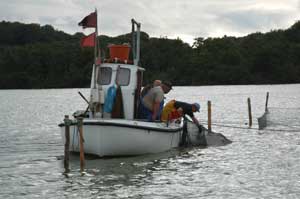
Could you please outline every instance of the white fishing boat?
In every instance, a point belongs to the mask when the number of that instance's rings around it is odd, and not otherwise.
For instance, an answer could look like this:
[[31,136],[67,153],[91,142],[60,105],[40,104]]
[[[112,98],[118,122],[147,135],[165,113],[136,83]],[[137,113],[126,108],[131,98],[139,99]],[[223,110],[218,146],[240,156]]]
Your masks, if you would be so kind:
[[[106,156],[125,156],[155,153],[166,151],[179,146],[182,141],[183,129],[183,122],[178,123],[164,122],[148,122],[137,119],[137,114],[143,76],[145,69],[139,66],[140,48],[140,29],[141,25],[132,19],[132,33],[133,37],[131,45],[109,45],[110,58],[99,63],[96,60],[97,53],[95,53],[95,62],[92,73],[91,82],[90,99],[87,100],[82,96],[89,104],[88,108],[84,111],[77,111],[73,114],[74,118],[70,120],[70,151],[79,152],[79,135],[78,118],[83,117],[82,125],[84,144],[84,152],[88,154],[94,154],[101,157]],[[66,123],[59,124],[64,142],[65,142],[65,131]],[[129,49],[132,48],[132,53],[133,61],[129,61]],[[97,42],[95,42],[95,52],[98,52]],[[97,26],[94,34],[97,35]],[[95,12],[85,18],[85,19],[93,14],[95,17]]]
[[[64,143],[66,142],[66,129],[70,129],[70,141],[69,150],[72,152],[80,152],[80,129],[82,129],[82,135],[84,142],[84,152],[88,154],[93,154],[101,157],[108,156],[128,156],[155,153],[163,152],[181,146],[219,146],[231,143],[231,141],[221,134],[210,132],[202,126],[201,130],[192,122],[186,118],[180,120],[163,122],[159,121],[151,122],[143,120],[137,118],[143,79],[143,74],[145,69],[139,66],[140,50],[140,30],[141,24],[132,19],[132,40],[131,47],[129,44],[117,45],[109,45],[110,59],[99,61],[98,57],[99,48],[97,40],[97,10],[83,19],[79,24],[85,27],[94,27],[96,32],[86,37],[81,43],[85,45],[95,47],[95,62],[93,66],[92,73],[90,91],[90,99],[88,100],[79,92],[81,96],[88,104],[87,110],[78,110],[73,115],[74,119],[67,119],[59,125]],[[129,54],[131,48],[133,62],[129,59]]]

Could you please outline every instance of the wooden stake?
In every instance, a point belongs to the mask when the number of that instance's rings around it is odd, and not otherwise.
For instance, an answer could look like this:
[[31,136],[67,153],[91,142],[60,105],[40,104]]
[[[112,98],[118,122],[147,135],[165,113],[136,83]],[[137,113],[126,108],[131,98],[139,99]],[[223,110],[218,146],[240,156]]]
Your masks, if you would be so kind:
[[211,127],[211,101],[208,101],[208,133],[211,133],[212,128]]
[[268,112],[268,102],[269,96],[269,92],[267,92],[266,98],[265,111],[266,112]]
[[65,137],[64,154],[64,163],[65,173],[66,173],[70,172],[69,165],[69,151],[70,135],[70,125],[71,121],[69,120],[69,116],[67,115],[66,114],[64,119],[65,129]]
[[247,101],[248,101],[248,108],[249,122],[249,127],[253,126],[252,125],[252,119],[251,106],[251,101],[249,97]]
[[83,172],[84,170],[84,160],[85,162],[84,153],[84,146],[83,142],[84,144],[83,133],[83,119],[84,118],[80,117],[79,116],[78,121],[79,136],[80,142],[80,171]]

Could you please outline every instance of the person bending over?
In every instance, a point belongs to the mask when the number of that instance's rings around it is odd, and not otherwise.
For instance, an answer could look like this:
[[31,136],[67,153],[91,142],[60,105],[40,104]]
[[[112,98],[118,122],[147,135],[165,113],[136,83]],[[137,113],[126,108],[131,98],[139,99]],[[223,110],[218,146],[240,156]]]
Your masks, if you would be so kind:
[[196,103],[191,104],[184,102],[173,100],[171,100],[164,106],[161,117],[161,120],[167,122],[165,121],[169,121],[183,117],[185,115],[189,115],[192,119],[194,123],[199,127],[197,128],[201,128],[199,122],[195,116],[194,117],[194,112],[200,112],[200,104]]

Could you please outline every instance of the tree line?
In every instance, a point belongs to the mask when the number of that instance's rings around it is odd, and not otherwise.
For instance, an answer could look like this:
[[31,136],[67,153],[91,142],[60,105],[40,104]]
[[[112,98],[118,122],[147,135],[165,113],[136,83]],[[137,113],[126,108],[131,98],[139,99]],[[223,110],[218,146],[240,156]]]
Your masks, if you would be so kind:
[[[175,85],[206,85],[265,84],[300,83],[300,21],[285,30],[275,30],[265,33],[253,33],[243,37],[230,37],[225,35],[221,38],[195,38],[194,44],[191,46],[180,39],[152,38],[146,32],[141,32],[141,66],[145,68],[144,83],[149,83],[155,79],[170,80]],[[84,36],[81,32],[72,35],[56,30],[50,25],[41,26],[37,24],[24,24],[17,22],[11,22],[1,21],[0,26],[0,89],[47,88],[89,87],[94,53],[93,48],[80,48],[80,39]],[[98,36],[101,48],[101,53],[104,58],[108,56],[107,44],[117,44],[128,43],[131,39],[130,33],[114,37],[102,35]]]

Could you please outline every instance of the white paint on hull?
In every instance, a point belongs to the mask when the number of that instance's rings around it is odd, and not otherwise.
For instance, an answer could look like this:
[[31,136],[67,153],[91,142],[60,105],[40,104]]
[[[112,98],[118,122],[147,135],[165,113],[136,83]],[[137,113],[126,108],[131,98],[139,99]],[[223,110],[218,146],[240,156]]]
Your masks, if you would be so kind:
[[[84,143],[84,149],[85,153],[94,154],[101,157],[106,156],[122,156],[137,155],[163,152],[178,146],[181,136],[182,130],[181,126],[173,124],[174,125],[168,126],[164,123],[157,123],[136,121],[132,120],[112,119],[84,119],[83,131]],[[70,128],[70,151],[79,152],[79,135],[77,126],[73,125]],[[65,130],[64,126],[61,126],[61,131],[64,144],[65,142]]]

